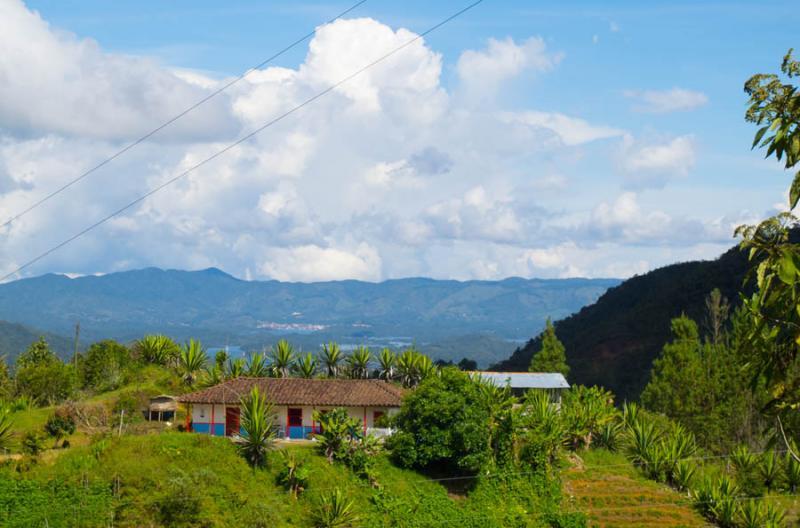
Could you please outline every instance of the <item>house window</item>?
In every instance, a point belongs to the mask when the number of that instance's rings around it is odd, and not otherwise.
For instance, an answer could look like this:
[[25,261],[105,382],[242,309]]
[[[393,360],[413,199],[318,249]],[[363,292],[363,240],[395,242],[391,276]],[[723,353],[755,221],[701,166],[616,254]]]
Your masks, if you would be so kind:
[[202,406],[200,408],[200,418],[205,418],[205,408],[206,407]]
[[374,411],[373,416],[373,425],[377,424],[378,420],[385,416],[385,412],[383,411]]

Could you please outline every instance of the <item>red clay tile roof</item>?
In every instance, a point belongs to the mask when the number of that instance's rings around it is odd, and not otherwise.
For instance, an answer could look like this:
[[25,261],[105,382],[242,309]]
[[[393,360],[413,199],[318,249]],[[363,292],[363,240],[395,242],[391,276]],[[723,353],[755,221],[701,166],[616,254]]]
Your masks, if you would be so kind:
[[254,385],[276,405],[366,406],[399,407],[404,390],[383,380],[310,379],[290,378],[256,378],[240,377],[203,390],[183,395],[177,399],[182,403],[238,403],[241,397],[247,395]]

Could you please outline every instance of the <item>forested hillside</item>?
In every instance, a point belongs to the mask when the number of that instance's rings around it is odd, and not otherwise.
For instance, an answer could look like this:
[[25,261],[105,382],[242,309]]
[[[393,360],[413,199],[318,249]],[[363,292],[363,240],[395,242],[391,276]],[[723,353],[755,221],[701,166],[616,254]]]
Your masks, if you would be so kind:
[[49,344],[56,354],[63,358],[72,350],[72,345],[69,340],[61,336],[39,331],[22,325],[5,321],[0,321],[0,358],[5,357],[9,360],[13,358],[41,336],[45,336]]
[[[736,303],[748,266],[746,254],[734,247],[715,260],[680,263],[664,267],[630,279],[610,289],[593,304],[582,309],[577,313],[555,323],[557,335],[565,346],[568,362],[571,368],[570,382],[574,383],[603,386],[613,391],[621,401],[636,399],[647,382],[653,360],[670,337],[670,320],[683,313],[698,321],[703,321],[705,298],[713,288],[718,288],[732,303]],[[499,370],[514,371],[527,371],[534,353],[541,348],[541,337],[536,337],[516,350],[511,357],[495,366]]]

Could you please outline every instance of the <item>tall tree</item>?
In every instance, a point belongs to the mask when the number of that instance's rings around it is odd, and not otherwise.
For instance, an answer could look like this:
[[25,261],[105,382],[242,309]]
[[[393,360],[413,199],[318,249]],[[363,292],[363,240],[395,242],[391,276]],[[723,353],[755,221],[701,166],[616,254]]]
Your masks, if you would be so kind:
[[[800,171],[796,171],[789,189],[788,211],[769,218],[756,225],[742,226],[737,229],[737,234],[743,236],[742,247],[749,249],[756,281],[756,291],[748,298],[743,299],[743,304],[752,321],[751,329],[746,338],[752,355],[749,364],[752,368],[753,380],[763,379],[773,399],[768,408],[779,415],[800,406],[800,378],[797,374],[800,349],[800,312],[797,308],[797,300],[800,295],[800,245],[790,240],[790,228],[797,226],[798,219],[792,214],[800,199]],[[800,92],[796,80],[800,75],[800,61],[794,60],[790,49],[781,65],[781,74],[756,74],[745,83],[745,90],[750,100],[745,119],[760,126],[755,135],[753,147],[766,148],[766,158],[773,156],[784,164],[786,170],[793,170],[800,161]]]
[[29,397],[42,405],[51,405],[67,399],[72,393],[77,381],[74,367],[63,363],[50,349],[44,338],[40,338],[37,342],[33,343],[18,359],[15,379],[18,393]]
[[557,372],[567,376],[570,369],[566,361],[565,348],[556,335],[555,330],[549,317],[546,322],[546,327],[542,334],[542,348],[534,354],[529,369],[532,372]]

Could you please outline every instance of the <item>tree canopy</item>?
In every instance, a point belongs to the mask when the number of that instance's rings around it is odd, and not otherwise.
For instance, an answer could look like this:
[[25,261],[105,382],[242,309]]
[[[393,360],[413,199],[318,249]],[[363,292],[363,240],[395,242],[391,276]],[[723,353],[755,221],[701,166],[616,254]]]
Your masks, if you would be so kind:
[[546,326],[541,336],[541,349],[535,353],[531,361],[529,371],[534,372],[557,372],[563,374],[566,378],[570,369],[566,361],[565,347],[558,338],[550,318],[546,320]]

